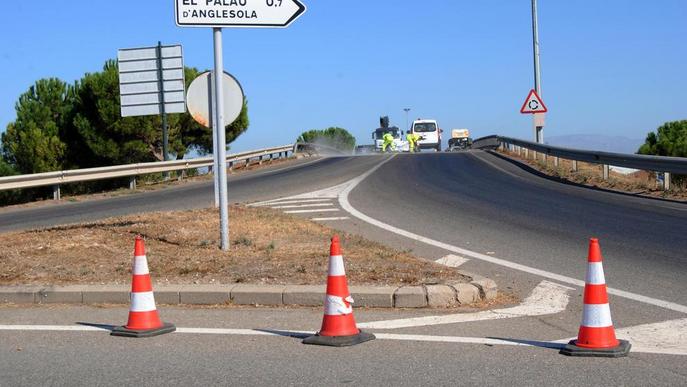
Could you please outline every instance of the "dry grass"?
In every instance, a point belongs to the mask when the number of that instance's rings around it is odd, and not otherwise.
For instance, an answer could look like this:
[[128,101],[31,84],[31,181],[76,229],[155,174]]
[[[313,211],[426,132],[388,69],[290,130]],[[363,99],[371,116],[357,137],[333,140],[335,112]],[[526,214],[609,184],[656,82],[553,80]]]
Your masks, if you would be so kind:
[[656,181],[655,173],[647,171],[640,171],[630,174],[623,174],[610,170],[608,181],[603,179],[603,165],[582,162],[578,162],[578,170],[573,172],[573,163],[569,160],[559,159],[558,168],[554,164],[553,157],[548,157],[546,163],[542,159],[541,153],[535,161],[531,151],[528,158],[521,157],[515,152],[504,151],[500,153],[512,158],[516,159],[545,174],[588,186],[614,190],[636,194],[678,200],[687,200],[687,187],[674,183],[670,191],[664,191]]
[[[321,284],[325,283],[329,249],[329,238],[336,232],[322,225],[266,208],[249,208],[236,206],[230,209],[231,251],[226,253],[218,249],[218,217],[215,210],[197,210],[146,214],[108,219],[93,223],[22,232],[0,234],[0,284],[120,284],[129,282],[134,236],[138,234],[145,236],[149,263],[154,282],[179,284],[207,283]],[[437,283],[464,278],[457,271],[372,242],[358,236],[341,234],[349,282],[353,284],[410,284]]]

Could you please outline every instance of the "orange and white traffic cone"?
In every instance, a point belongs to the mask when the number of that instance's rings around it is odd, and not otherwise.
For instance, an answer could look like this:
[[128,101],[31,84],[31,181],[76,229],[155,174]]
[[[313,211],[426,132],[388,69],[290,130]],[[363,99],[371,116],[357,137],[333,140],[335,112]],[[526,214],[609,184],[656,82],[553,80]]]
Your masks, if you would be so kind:
[[352,305],[354,301],[350,295],[347,283],[342,253],[338,236],[334,235],[331,242],[328,276],[326,294],[324,302],[324,315],[321,329],[318,333],[303,340],[303,344],[310,344],[340,347],[345,346],[351,346],[375,339],[373,334],[360,331],[357,327],[353,314]]
[[127,325],[114,328],[110,335],[116,336],[133,337],[139,338],[142,337],[150,337],[175,331],[175,325],[161,322],[155,303],[153,289],[148,267],[143,238],[137,235],[135,242],[132,288],[130,298],[131,300],[128,321]]
[[584,293],[584,302],[583,317],[577,340],[573,340],[561,350],[562,354],[572,356],[618,357],[628,356],[631,346],[629,342],[617,339],[612,321],[603,268],[602,263],[603,259],[597,238],[592,238],[589,245],[588,262]]

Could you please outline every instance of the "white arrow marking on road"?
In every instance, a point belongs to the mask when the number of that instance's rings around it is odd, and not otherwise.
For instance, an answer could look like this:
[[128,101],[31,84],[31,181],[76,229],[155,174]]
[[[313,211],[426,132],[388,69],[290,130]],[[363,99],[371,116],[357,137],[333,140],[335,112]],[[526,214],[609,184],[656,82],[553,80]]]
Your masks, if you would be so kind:
[[465,313],[437,316],[430,316],[363,323],[358,324],[359,328],[378,329],[391,329],[424,326],[480,321],[555,314],[565,310],[569,301],[568,291],[573,289],[569,287],[543,280],[520,305],[511,308],[490,310],[473,313]]
[[459,267],[469,261],[470,260],[456,255],[451,254],[434,261],[442,265],[455,268]]

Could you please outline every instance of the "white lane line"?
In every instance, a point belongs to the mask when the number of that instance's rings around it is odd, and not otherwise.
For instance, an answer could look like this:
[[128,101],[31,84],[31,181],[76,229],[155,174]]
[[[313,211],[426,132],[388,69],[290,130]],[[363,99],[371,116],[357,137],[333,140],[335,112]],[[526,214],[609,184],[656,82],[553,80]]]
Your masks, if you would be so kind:
[[347,217],[326,217],[324,218],[313,218],[310,220],[315,221],[332,221],[343,220],[347,220],[351,218]]
[[470,260],[456,255],[451,254],[446,256],[445,256],[435,261],[435,262],[445,266],[457,268],[466,263]]
[[285,205],[273,206],[269,208],[276,209],[281,209],[298,208],[319,207],[330,207],[334,205],[331,203],[314,203],[316,204],[311,204]]
[[310,210],[299,210],[283,211],[287,214],[295,214],[314,213],[332,212],[336,212],[341,211],[338,209],[314,209]]
[[542,347],[560,349],[570,340],[542,341],[519,339],[514,339],[510,340],[506,339],[471,337],[443,336],[399,334],[375,333],[376,339],[387,340],[405,341],[428,342],[451,343],[490,345],[518,346],[531,347]]
[[[564,283],[582,287],[586,286],[584,281],[570,277],[554,273],[483,254],[458,247],[413,233],[393,226],[366,215],[354,208],[349,202],[348,197],[352,190],[375,171],[393,158],[391,157],[376,166],[364,174],[340,186],[345,186],[339,196],[339,203],[344,210],[353,216],[370,224],[390,232],[461,255],[491,263],[497,265],[539,276]],[[607,292],[613,295],[679,312],[687,314],[687,306],[609,287]]]
[[256,207],[276,205],[300,204],[308,203],[331,202],[332,198],[325,198],[321,199],[311,199],[289,200],[280,200],[280,199],[272,201],[266,204],[257,203],[247,205],[250,207]]
[[[687,326],[687,319],[683,319],[630,327],[617,330],[617,337],[631,340],[632,346],[632,352],[687,356],[687,344],[684,333]],[[571,339],[564,339],[549,341],[540,341],[531,339],[513,338],[492,338],[401,334],[375,333],[376,339],[385,340],[423,342],[492,345],[556,348],[560,348]],[[211,328],[188,328],[178,327],[175,333],[182,334],[199,334],[249,336],[294,337],[298,338],[313,334],[309,331],[276,330],[270,329],[233,329]],[[72,326],[50,325],[0,325],[0,331],[84,332],[109,332],[109,329],[90,326],[76,325]],[[676,332],[674,336],[665,336],[656,331],[667,329]]]
[[436,316],[432,316],[362,323],[358,324],[359,328],[378,329],[391,329],[424,326],[481,321],[514,318],[529,316],[539,316],[559,313],[565,310],[569,301],[568,291],[573,289],[569,287],[543,280],[520,305],[509,308],[483,311],[472,313],[464,313]]

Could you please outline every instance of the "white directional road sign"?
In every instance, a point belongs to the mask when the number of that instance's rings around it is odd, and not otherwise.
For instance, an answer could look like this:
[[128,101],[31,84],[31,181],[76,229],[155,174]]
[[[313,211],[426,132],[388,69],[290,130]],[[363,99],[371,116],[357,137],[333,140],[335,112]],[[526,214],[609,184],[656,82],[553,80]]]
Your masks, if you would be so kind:
[[176,24],[181,27],[286,27],[306,11],[306,6],[297,0],[175,0]]
[[539,96],[533,88],[530,92],[526,100],[521,109],[521,113],[525,114],[546,113],[547,109],[543,101]]
[[163,112],[162,102],[164,101],[164,113],[185,113],[185,82],[182,46],[178,45],[172,46],[151,47],[128,49],[119,49],[118,56],[121,108],[121,117],[135,116],[158,115]]

